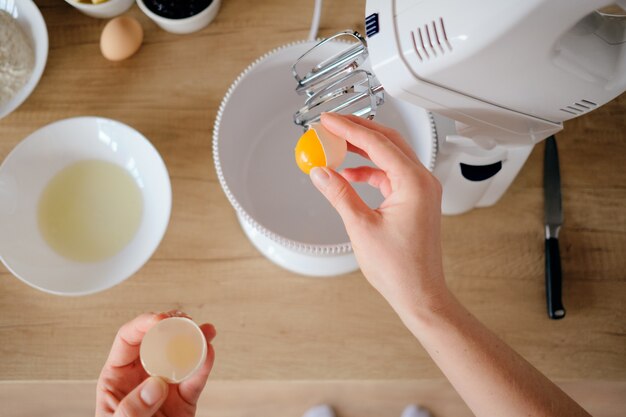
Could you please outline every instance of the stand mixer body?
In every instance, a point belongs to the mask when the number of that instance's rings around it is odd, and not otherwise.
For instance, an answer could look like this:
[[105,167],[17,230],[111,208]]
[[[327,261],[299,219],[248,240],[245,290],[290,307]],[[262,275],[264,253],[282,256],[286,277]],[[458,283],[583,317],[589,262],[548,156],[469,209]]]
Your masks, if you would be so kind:
[[[442,210],[444,214],[459,214],[472,209],[495,204],[513,181],[535,145],[563,128],[562,122],[593,110],[621,94],[626,88],[626,19],[622,16],[608,15],[594,11],[614,2],[610,0],[368,0],[366,4],[367,62],[371,76],[366,82],[360,82],[360,91],[369,83],[369,104],[354,114],[374,117],[376,105],[382,105],[382,92],[434,112],[438,128],[438,151],[434,172],[443,186]],[[323,62],[307,75],[315,77],[332,63],[332,59]],[[342,90],[326,96],[337,102],[348,89]],[[355,61],[354,68],[346,67],[345,75],[363,63]],[[311,108],[308,100],[303,113]],[[621,0],[620,6],[626,6],[626,0]]]
[[605,0],[570,1],[566,0],[421,0],[367,0],[368,44],[372,69],[388,94],[415,104],[456,121],[456,134],[440,134],[435,174],[443,185],[443,214],[459,214],[476,207],[488,206],[497,202],[517,175],[535,144],[562,129],[562,122],[586,113],[608,102],[626,89],[626,22],[624,18],[601,14],[594,11],[613,2]]

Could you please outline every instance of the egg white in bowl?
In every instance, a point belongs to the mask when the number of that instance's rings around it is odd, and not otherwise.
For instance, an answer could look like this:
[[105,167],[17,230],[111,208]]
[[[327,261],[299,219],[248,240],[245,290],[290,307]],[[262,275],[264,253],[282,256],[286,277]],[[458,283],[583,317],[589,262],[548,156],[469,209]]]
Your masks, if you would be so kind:
[[[76,117],[55,122],[39,129],[20,142],[0,165],[0,260],[13,275],[34,288],[57,295],[86,295],[107,289],[120,283],[135,273],[154,253],[166,231],[171,211],[171,185],[166,167],[157,150],[140,132],[118,121],[97,117]],[[84,163],[93,161],[118,167],[138,191],[141,200],[138,226],[118,250],[96,256],[89,253],[76,254],[62,250],[50,239],[41,215],[42,204],[47,203],[46,193],[63,172]],[[82,186],[101,194],[100,187],[111,182],[105,177],[105,181],[89,182]],[[104,207],[122,203],[125,196],[107,192],[111,199]],[[105,222],[110,216],[94,215],[87,218],[97,222]],[[115,227],[120,228],[119,224],[98,224],[99,228]]]

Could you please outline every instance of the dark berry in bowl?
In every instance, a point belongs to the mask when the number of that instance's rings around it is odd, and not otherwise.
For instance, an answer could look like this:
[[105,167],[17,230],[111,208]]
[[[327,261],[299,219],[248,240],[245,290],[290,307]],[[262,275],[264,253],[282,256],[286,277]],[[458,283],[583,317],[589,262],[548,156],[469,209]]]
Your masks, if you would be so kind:
[[198,14],[208,7],[212,2],[214,0],[142,0],[150,11],[162,17],[170,19],[184,19]]

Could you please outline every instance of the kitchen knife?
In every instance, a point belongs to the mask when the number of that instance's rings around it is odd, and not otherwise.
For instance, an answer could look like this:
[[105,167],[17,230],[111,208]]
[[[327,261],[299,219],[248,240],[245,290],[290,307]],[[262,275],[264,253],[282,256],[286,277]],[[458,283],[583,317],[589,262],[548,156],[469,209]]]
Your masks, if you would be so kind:
[[545,275],[546,297],[548,314],[551,319],[562,319],[565,315],[565,309],[562,303],[562,279],[558,235],[563,221],[559,162],[555,136],[550,136],[546,141],[545,145],[544,166],[544,205],[546,238],[545,243]]

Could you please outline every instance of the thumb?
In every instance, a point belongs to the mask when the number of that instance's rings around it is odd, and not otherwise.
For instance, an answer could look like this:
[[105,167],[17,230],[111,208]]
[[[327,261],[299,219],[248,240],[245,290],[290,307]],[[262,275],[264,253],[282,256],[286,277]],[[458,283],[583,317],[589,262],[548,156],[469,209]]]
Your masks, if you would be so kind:
[[167,396],[169,388],[167,384],[160,378],[156,377],[150,377],[128,394],[119,404],[112,417],[152,417],[158,410],[165,400]]
[[338,212],[346,226],[356,218],[362,216],[366,216],[371,213],[371,209],[366,205],[346,179],[329,168],[323,167],[315,167],[310,172],[310,176],[313,183],[316,187],[325,197],[336,210]]

